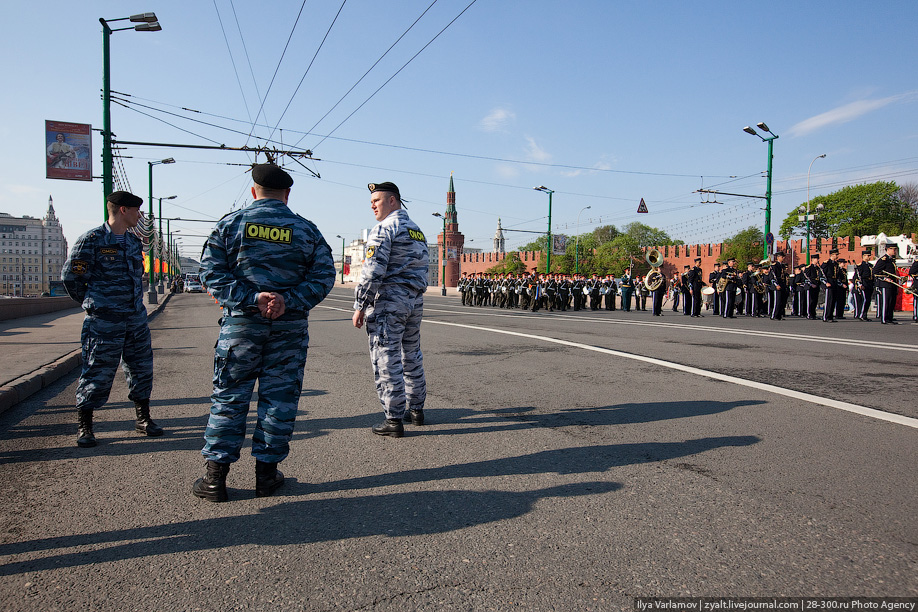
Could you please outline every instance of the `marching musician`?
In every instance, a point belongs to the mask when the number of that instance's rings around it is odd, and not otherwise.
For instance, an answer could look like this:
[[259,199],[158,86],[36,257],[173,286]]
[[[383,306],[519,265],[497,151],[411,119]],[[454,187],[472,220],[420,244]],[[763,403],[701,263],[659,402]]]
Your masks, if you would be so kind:
[[854,315],[857,320],[869,322],[868,314],[875,287],[875,281],[873,273],[873,265],[869,262],[871,251],[868,249],[861,252],[861,263],[855,266],[854,275],[854,293],[855,311]]
[[848,300],[849,290],[847,272],[847,259],[840,258],[837,262],[838,264],[836,270],[838,290],[838,298],[836,302],[836,306],[835,319],[845,319],[844,313]]
[[631,299],[634,288],[634,281],[629,274],[627,270],[623,274],[620,286],[621,292],[622,293],[621,304],[622,309],[626,312],[630,312],[631,308]]
[[735,318],[734,313],[737,286],[739,278],[735,267],[736,257],[729,257],[725,266],[721,273],[721,277],[726,280],[725,290],[722,297],[723,305],[723,318]]
[[886,253],[878,259],[873,268],[873,272],[879,292],[878,299],[878,317],[883,324],[899,324],[893,319],[893,315],[898,289],[898,285],[890,279],[888,275],[898,278],[897,269],[895,262],[897,246],[895,242],[888,241],[885,246]]
[[754,262],[747,262],[747,269],[743,274],[741,278],[743,285],[745,288],[746,298],[744,306],[744,316],[749,317],[758,315],[755,309],[756,305],[756,282],[757,278],[755,264]]
[[685,278],[688,286],[688,297],[691,301],[690,316],[698,318],[702,317],[701,312],[703,278],[703,272],[701,266],[701,257],[694,258],[694,265],[689,271]]
[[617,284],[613,275],[609,274],[604,282],[605,296],[605,309],[608,311],[615,311],[616,307],[615,303],[617,291]]
[[721,272],[721,265],[718,261],[713,264],[713,271],[709,274],[709,278],[708,282],[710,286],[715,288],[715,292],[713,295],[713,310],[715,316],[720,316],[722,313],[722,304],[720,292],[716,291]]
[[820,266],[822,274],[821,280],[825,287],[825,297],[823,322],[835,322],[835,306],[838,295],[837,278],[837,264],[838,249],[834,248],[829,251],[829,259]]
[[666,292],[666,284],[661,272],[657,268],[656,272],[656,276],[651,276],[650,272],[646,278],[655,278],[660,281],[653,289],[650,289],[651,305],[651,311],[653,316],[663,316],[662,311],[663,303]]
[[785,313],[788,294],[788,280],[787,267],[784,263],[785,254],[782,250],[774,253],[775,261],[771,267],[771,272],[769,278],[774,291],[774,295],[772,309],[770,316],[772,320],[782,320]]

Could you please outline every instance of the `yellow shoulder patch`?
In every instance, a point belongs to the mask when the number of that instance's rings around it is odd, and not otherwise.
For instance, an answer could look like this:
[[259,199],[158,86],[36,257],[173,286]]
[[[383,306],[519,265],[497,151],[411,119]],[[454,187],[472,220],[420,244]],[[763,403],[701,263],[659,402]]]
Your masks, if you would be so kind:
[[426,244],[426,239],[424,234],[420,230],[408,229],[408,233],[411,238],[417,241],[425,242]]
[[71,260],[71,269],[74,274],[79,275],[85,275],[88,270],[88,262],[81,260]]
[[367,259],[372,258],[375,254],[376,250],[376,246],[368,246],[366,249],[366,257]]

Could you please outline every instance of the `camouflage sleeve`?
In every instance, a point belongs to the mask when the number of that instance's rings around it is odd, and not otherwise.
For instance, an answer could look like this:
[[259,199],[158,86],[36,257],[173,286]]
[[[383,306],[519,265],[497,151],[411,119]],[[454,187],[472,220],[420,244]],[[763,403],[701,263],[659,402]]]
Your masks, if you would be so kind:
[[355,290],[355,297],[354,310],[364,310],[374,303],[380,285],[387,271],[389,259],[391,252],[391,238],[383,227],[377,226],[376,230],[370,236],[367,242],[366,260],[362,268],[359,282]]
[[306,278],[298,285],[282,293],[286,308],[304,311],[308,311],[324,299],[334,285],[336,273],[331,250],[324,238],[320,234],[314,248],[312,260]]
[[220,305],[235,309],[243,309],[255,305],[255,299],[258,292],[256,287],[244,279],[235,276],[229,264],[225,239],[222,226],[218,226],[212,233],[205,244],[202,253],[200,273],[200,280],[209,293],[217,300]]
[[62,269],[61,279],[68,294],[75,301],[82,303],[88,290],[89,283],[92,279],[95,261],[95,252],[93,234],[87,233],[80,237],[72,249]]

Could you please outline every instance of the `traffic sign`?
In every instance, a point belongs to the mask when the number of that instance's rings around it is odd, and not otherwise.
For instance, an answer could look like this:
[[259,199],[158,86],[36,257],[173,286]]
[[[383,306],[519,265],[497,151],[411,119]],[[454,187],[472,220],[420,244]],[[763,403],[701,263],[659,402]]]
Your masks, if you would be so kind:
[[637,213],[647,213],[649,212],[646,204],[643,198],[641,198],[641,200],[637,210]]

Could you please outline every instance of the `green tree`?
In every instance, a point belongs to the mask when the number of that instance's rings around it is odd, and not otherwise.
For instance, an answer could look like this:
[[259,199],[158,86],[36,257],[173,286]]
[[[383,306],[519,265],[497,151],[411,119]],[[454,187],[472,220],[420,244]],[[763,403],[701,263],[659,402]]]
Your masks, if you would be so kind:
[[619,276],[634,263],[639,264],[643,257],[641,245],[632,235],[626,233],[617,235],[612,241],[602,244],[597,248],[594,260],[595,271],[601,274],[612,274]]
[[[810,223],[810,235],[818,237],[874,235],[882,232],[892,236],[908,232],[918,224],[918,215],[895,182],[881,182],[849,186],[830,194],[810,199],[810,212],[822,205],[822,209],[818,211],[816,221]],[[802,214],[798,207],[791,211],[783,221],[779,233],[784,240],[794,235],[806,236],[806,223],[797,219]]]
[[640,246],[656,246],[663,245],[682,244],[682,241],[672,239],[665,231],[651,227],[639,222],[634,222],[623,227],[623,233],[637,241]]
[[[594,229],[592,233],[592,236],[596,242],[596,246],[598,246],[611,241],[621,233],[614,225],[606,225],[604,226],[600,226]],[[581,240],[583,240],[585,235],[581,235]]]
[[724,239],[723,261],[734,256],[737,260],[738,266],[743,270],[748,261],[759,261],[763,253],[764,236],[762,229],[752,226],[725,240]]

